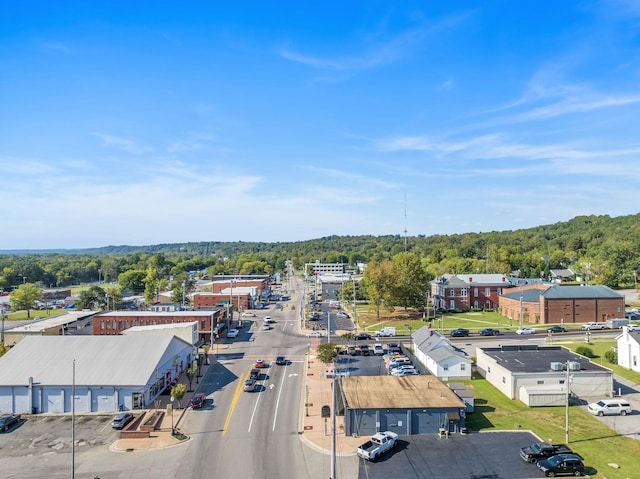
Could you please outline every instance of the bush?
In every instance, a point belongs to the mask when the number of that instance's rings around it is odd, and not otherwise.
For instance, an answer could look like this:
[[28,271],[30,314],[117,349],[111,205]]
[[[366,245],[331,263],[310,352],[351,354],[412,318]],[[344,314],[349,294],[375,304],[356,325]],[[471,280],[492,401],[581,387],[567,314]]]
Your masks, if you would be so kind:
[[584,346],[578,346],[580,347],[576,348],[576,353],[585,357],[590,358],[595,358],[595,355],[590,347]]
[[613,364],[617,364],[618,360],[617,351],[611,350],[607,351],[606,351],[604,355],[608,362]]

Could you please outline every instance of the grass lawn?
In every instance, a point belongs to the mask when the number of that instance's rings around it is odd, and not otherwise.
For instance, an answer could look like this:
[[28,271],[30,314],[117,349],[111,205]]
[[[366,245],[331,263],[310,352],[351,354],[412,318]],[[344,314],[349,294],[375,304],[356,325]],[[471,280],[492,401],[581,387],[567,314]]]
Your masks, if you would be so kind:
[[40,319],[58,316],[64,314],[68,311],[64,309],[57,309],[53,310],[30,310],[30,317],[27,317],[27,311],[19,311],[7,314],[7,321],[15,320]]
[[[473,391],[475,398],[475,412],[467,416],[467,425],[470,430],[480,431],[501,430],[531,430],[543,440],[558,443],[565,443],[565,407],[529,408],[519,401],[507,398],[485,380],[480,378],[466,381],[468,388]],[[585,458],[585,465],[596,470],[597,474],[592,470],[592,477],[615,479],[625,479],[640,476],[640,441],[619,435],[578,406],[571,406],[569,414],[569,445],[576,452]],[[608,463],[617,463],[621,469],[611,468]]]

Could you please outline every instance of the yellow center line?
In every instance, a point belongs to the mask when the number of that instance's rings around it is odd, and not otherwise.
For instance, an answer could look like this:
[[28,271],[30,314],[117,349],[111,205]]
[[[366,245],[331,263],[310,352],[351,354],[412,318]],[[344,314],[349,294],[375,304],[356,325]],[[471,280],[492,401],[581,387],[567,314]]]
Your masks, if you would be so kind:
[[239,379],[238,384],[234,393],[225,422],[223,427],[222,434],[224,436],[227,430],[231,420],[231,418],[237,404],[239,398],[243,391],[244,383],[248,378],[250,371],[253,366],[251,366]]

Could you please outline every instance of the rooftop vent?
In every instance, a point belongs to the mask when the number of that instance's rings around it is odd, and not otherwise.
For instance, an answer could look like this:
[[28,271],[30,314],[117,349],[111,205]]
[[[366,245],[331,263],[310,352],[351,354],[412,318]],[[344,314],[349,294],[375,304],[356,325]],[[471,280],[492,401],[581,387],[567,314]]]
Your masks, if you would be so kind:
[[574,361],[570,361],[569,363],[568,361],[568,366],[569,370],[573,371],[577,371],[581,370],[581,366],[580,362]]
[[551,362],[550,365],[551,370],[556,371],[562,371],[564,367],[563,363],[561,362]]

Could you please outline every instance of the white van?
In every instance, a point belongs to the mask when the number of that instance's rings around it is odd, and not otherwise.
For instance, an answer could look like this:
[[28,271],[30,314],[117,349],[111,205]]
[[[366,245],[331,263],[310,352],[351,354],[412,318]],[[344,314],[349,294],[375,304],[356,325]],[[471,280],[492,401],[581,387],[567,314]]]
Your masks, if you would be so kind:
[[623,415],[630,414],[632,411],[630,404],[626,400],[620,399],[605,399],[588,405],[588,411],[592,414],[600,416],[609,415]]

